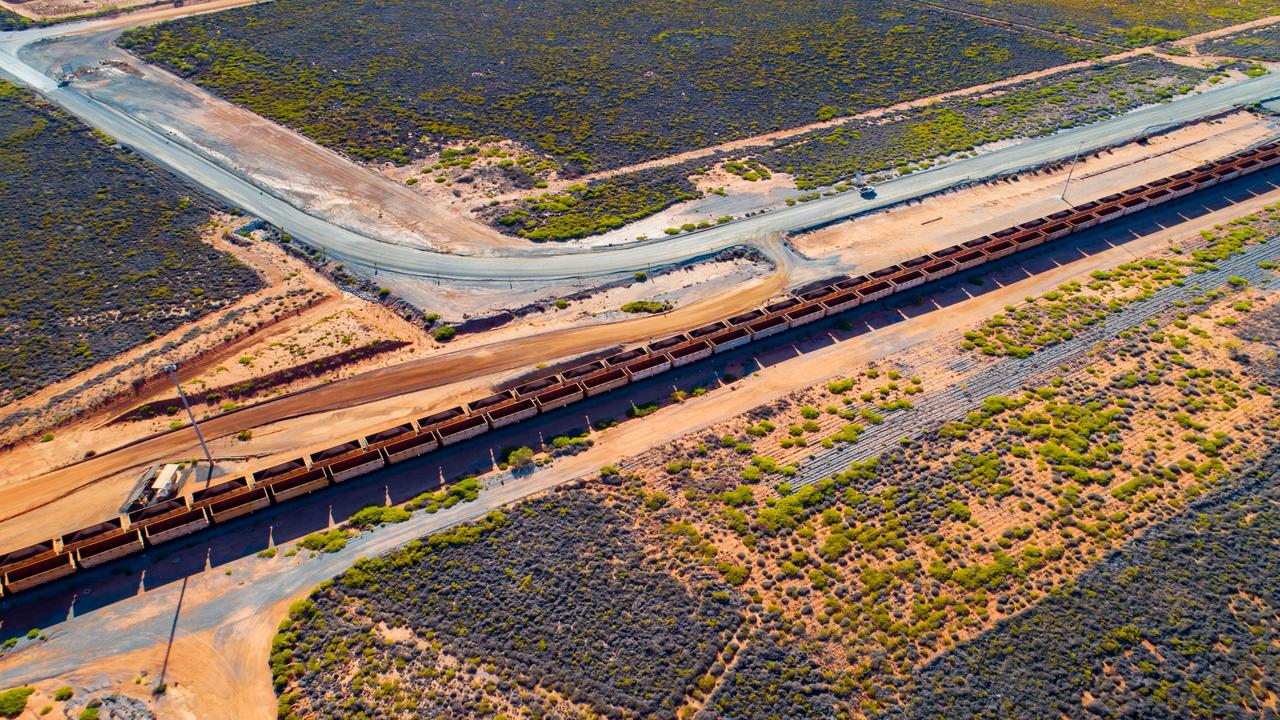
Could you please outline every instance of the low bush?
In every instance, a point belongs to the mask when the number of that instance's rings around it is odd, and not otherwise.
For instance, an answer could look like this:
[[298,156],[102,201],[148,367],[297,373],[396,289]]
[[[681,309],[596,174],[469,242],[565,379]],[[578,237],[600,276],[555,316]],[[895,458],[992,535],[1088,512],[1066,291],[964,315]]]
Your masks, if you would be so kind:
[[32,687],[16,687],[0,693],[0,716],[13,718],[19,716],[24,711],[28,699],[36,690]]
[[620,309],[624,312],[634,314],[645,313],[654,314],[666,312],[671,309],[672,305],[666,301],[650,301],[634,301],[623,304]]
[[[273,644],[271,661],[283,714],[317,712],[324,716],[360,712],[367,717],[394,717],[405,707],[429,717],[479,717],[492,714],[486,708],[509,704],[542,712],[542,701],[526,689],[548,687],[601,716],[644,717],[664,714],[685,696],[687,684],[708,673],[730,635],[742,621],[738,603],[718,580],[687,584],[653,566],[621,510],[581,491],[557,493],[524,503],[484,521],[425,538],[386,556],[363,560],[294,609]],[[386,641],[376,628],[383,625],[408,630],[408,641]],[[452,658],[472,658],[485,677],[475,679]],[[438,691],[448,679],[448,693]]]
[[298,542],[300,547],[315,552],[335,553],[344,549],[350,536],[346,530],[341,528],[335,528],[330,530],[311,533]]
[[0,321],[6,337],[0,359],[0,398],[20,398],[216,310],[263,285],[254,270],[203,243],[200,236],[213,211],[222,207],[136,155],[105,142],[77,120],[23,90],[0,79],[0,238],[0,263],[5,267],[5,281],[0,284]]
[[398,523],[406,521],[411,517],[410,512],[402,508],[391,506],[375,506],[364,507],[349,517],[348,522],[355,527],[362,530],[369,529],[386,523]]

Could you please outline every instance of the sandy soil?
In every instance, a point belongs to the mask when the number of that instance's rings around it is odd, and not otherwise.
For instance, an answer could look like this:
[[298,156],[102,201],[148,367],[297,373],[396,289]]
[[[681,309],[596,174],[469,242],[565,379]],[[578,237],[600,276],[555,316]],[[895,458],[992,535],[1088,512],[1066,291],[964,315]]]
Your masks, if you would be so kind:
[[[56,687],[70,684],[78,694],[64,706],[78,710],[87,698],[106,694],[123,695],[150,703],[157,718],[168,720],[203,720],[207,718],[237,718],[274,717],[275,696],[267,672],[270,641],[292,598],[262,607],[244,607],[231,614],[225,627],[175,634],[170,648],[167,623],[140,624],[138,629],[145,639],[144,646],[47,682],[36,684],[37,692],[28,701],[27,712],[19,717],[37,719],[39,710],[50,703],[58,710],[65,704],[51,700]],[[184,609],[215,601],[226,585],[243,586],[258,571],[265,569],[251,557],[238,563],[231,579],[220,573],[194,577],[182,587],[171,587],[154,599],[167,607],[159,612],[171,619],[177,606],[170,594],[182,596],[179,622]],[[163,680],[166,692],[156,698],[151,691]]]
[[[108,412],[138,392],[145,393],[167,385],[161,368],[168,363],[178,363],[183,369],[179,376],[187,378],[220,352],[230,352],[270,338],[287,328],[296,315],[325,311],[337,299],[333,285],[275,247],[264,243],[245,248],[226,241],[226,234],[243,223],[244,219],[218,218],[217,225],[204,239],[219,250],[229,252],[261,274],[266,287],[206,316],[102,362],[0,409],[0,419],[22,414],[26,418],[9,424],[0,435],[0,440],[7,443],[39,433],[58,424],[65,417],[82,412],[82,408],[97,408],[93,412]],[[179,339],[196,328],[201,334],[182,343]]]
[[[270,717],[276,699],[268,671],[270,644],[281,618],[286,616],[289,600],[263,608],[253,608],[239,614],[228,627],[182,635],[174,640],[166,673],[176,685],[154,706],[158,716],[178,720],[202,720],[211,717],[206,710],[212,705],[219,705],[221,717],[230,718]],[[208,592],[209,600],[215,596]]]
[[[1025,296],[1044,292],[1067,280],[1129,259],[1133,253],[1148,254],[1197,234],[1198,230],[1276,202],[1278,191],[1131,243],[1020,281],[940,313],[924,315],[871,332],[850,341],[834,344],[764,369],[732,385],[716,389],[706,395],[664,408],[649,417],[593,434],[596,445],[580,455],[559,459],[552,467],[528,479],[542,486],[593,473],[600,467],[728,421],[757,406],[786,397],[871,363],[890,368],[922,347],[940,347],[955,341],[959,328],[974,324]],[[239,718],[269,717],[274,701],[266,669],[267,645],[286,603],[276,598],[266,607],[243,607],[243,592],[226,620],[214,630],[179,630],[165,675],[171,689],[156,707],[162,717]],[[101,611],[114,622],[138,623],[143,636],[135,650],[92,664],[57,680],[77,682],[86,677],[102,687],[128,688],[131,677],[147,670],[147,683],[157,676],[163,660],[168,624],[155,619],[172,615],[179,589],[174,584],[146,594],[120,608]],[[250,557],[223,566],[235,574],[207,573],[193,577],[185,588],[181,617],[197,616],[233,588],[282,581],[281,572],[310,576],[306,559],[298,558],[266,563]],[[56,640],[14,656],[9,662],[43,662],[59,648]],[[940,382],[963,382],[963,378],[950,371],[925,378],[926,387],[937,387]],[[309,587],[299,583],[289,598],[300,596]],[[487,490],[501,495],[512,488]]]
[[1280,14],[1259,19],[1182,38],[1171,43],[1175,46],[1196,52],[1196,46],[1201,42],[1237,33],[1250,29],[1280,22]]
[[[255,466],[268,462],[259,458],[327,448],[336,434],[357,434],[385,426],[405,416],[484,395],[490,387],[512,373],[532,370],[535,365],[616,345],[648,339],[721,318],[728,313],[758,305],[784,290],[784,277],[776,273],[737,286],[665,314],[605,322],[593,326],[540,329],[539,334],[455,349],[313,387],[303,392],[211,418],[200,425],[216,458],[229,458],[224,466],[229,472],[250,459]],[[8,472],[0,484],[0,547],[21,546],[26,537],[42,537],[83,526],[115,511],[140,468],[160,458],[188,458],[200,452],[189,429],[141,439],[129,426],[115,426],[95,431],[93,425],[65,429],[54,443],[25,443],[0,457]],[[58,498],[76,501],[57,503],[57,512],[33,512]],[[254,436],[248,443],[235,440],[232,435],[253,427]],[[96,457],[80,460],[89,446],[100,450]],[[117,451],[103,453],[102,448],[115,446]]]
[[[411,342],[409,346],[346,365],[323,376],[309,378],[278,386],[254,395],[240,396],[233,401],[241,405],[297,390],[322,382],[328,382],[364,371],[407,361],[428,351],[432,345],[425,335],[382,307],[345,294],[306,312],[273,333],[271,338],[263,338],[251,345],[220,352],[218,362],[183,382],[184,390],[190,394],[227,386],[357,348],[379,340],[398,340]],[[161,417],[135,423],[126,431],[135,436],[166,430],[172,420],[185,421],[185,416]],[[130,397],[128,404],[131,408],[143,403],[174,396],[172,388],[163,386],[152,393]],[[201,420],[223,412],[222,403],[217,402],[209,404],[197,403],[192,407]],[[104,438],[104,444],[113,445],[111,439]]]
[[[390,289],[396,296],[425,312],[439,314],[442,321],[455,324],[477,316],[484,317],[533,305],[544,305],[566,296],[592,292],[611,301],[626,295],[617,291],[617,283],[629,283],[633,276],[629,272],[606,277],[575,278],[552,285],[542,281],[482,282],[443,282],[391,273],[377,276],[373,280]],[[737,276],[740,282],[764,272],[764,268],[730,268],[716,261],[704,261],[673,267],[654,267],[648,273],[651,279],[666,283],[661,278],[668,276],[677,278],[675,285],[683,288],[681,302],[686,304],[704,298],[708,290],[697,288],[697,282],[710,281],[729,276]],[[771,251],[771,259],[778,263],[776,255],[784,252],[779,245]],[[766,241],[756,242],[762,250],[770,250]],[[575,260],[567,256],[563,261],[570,267]]]
[[[495,142],[451,144],[408,165],[398,165],[389,162],[370,166],[372,170],[405,185],[443,205],[451,206],[455,212],[466,212],[495,199],[530,196],[552,191],[551,181],[556,181],[556,188],[573,184],[570,179],[556,180],[557,164],[540,153],[514,140],[500,140]],[[513,191],[511,182],[499,166],[503,162],[517,163],[532,177],[548,182],[548,187]],[[443,157],[446,152],[459,153],[452,161],[466,160],[465,164],[450,164],[450,158]]]
[[[585,298],[571,301],[566,308],[550,307],[483,334],[465,336],[451,344],[458,347],[485,345],[498,340],[573,327],[584,327],[633,319],[638,316],[622,312],[620,307],[629,302],[647,300],[666,301],[674,308],[700,303],[733,292],[734,288],[750,283],[774,288],[779,293],[788,279],[785,275],[774,277],[777,273],[765,263],[742,259],[694,264],[652,275],[642,281],[629,279],[623,285],[598,291]],[[590,283],[585,283],[581,288],[565,287],[567,294],[577,291],[591,291]],[[556,296],[544,294],[545,301],[549,303]]]
[[[221,163],[250,177],[258,184],[322,219],[387,242],[459,253],[486,253],[497,247],[528,246],[527,242],[501,235],[493,229],[466,218],[401,184],[376,174],[286,128],[210,94],[158,68],[142,62],[113,44],[116,32],[100,32],[68,36],[29,49],[34,62],[56,68],[65,63],[94,71],[78,74],[77,86],[90,96],[142,120]],[[155,19],[150,11],[122,16],[115,26],[123,28]]]
[[876,269],[977,237],[985,233],[1052,213],[1076,203],[1113,193],[1220,158],[1272,135],[1268,122],[1243,111],[1214,122],[1198,123],[1152,139],[1146,144],[1130,144],[1104,154],[1083,159],[1075,168],[1065,202],[1060,198],[1069,169],[1023,176],[1016,182],[995,183],[926,199],[919,203],[866,216],[792,239],[792,246],[803,255],[818,257],[834,256],[858,270]]
[[[336,294],[294,317],[219,351],[181,373],[187,393],[227,386],[382,339],[411,341],[412,345],[350,364],[324,376],[300,380],[235,402],[241,406],[420,358],[573,327],[586,327],[637,319],[619,309],[622,304],[635,300],[668,300],[675,308],[720,296],[747,282],[756,282],[761,291],[778,288],[781,278],[768,279],[769,270],[757,263],[739,260],[695,265],[574,301],[562,310],[553,306],[486,333],[463,335],[445,347],[385,307],[347,294]],[[110,412],[104,412],[75,427],[57,433],[56,442],[25,445],[51,467],[78,460],[86,447],[115,447],[137,438],[169,430],[171,421],[185,421],[185,416],[164,416],[115,426],[109,422],[142,403],[173,396],[171,385],[163,381],[110,406]],[[195,404],[194,409],[202,421],[225,412],[220,402]],[[261,457],[261,452],[239,443],[226,449],[229,457]]]
[[[98,19],[92,28],[93,32],[112,27],[124,27],[211,12],[252,4],[260,0],[187,0],[180,6],[161,0],[72,0],[27,0],[21,3],[10,0],[0,0],[0,6],[32,19],[49,19],[63,17],[69,14],[80,15],[90,11],[86,8],[91,4],[94,12],[112,8],[128,11]],[[71,8],[64,12],[61,7]],[[54,12],[46,12],[46,7]]]
[[156,3],[156,0],[28,0],[17,2],[9,1],[0,1],[0,7],[32,19],[40,20],[90,14],[110,9],[126,9]]

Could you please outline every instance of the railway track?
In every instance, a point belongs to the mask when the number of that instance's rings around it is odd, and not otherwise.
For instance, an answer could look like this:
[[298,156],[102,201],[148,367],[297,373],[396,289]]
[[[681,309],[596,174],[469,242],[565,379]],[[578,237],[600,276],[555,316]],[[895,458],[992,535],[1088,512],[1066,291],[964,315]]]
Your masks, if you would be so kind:
[[[534,378],[517,387],[419,418],[406,418],[394,425],[279,464],[258,469],[180,497],[98,522],[87,527],[0,556],[0,596],[26,590],[152,547],[428,453],[707,358],[1009,256],[1280,163],[1280,143],[1272,143],[1064,210],[857,277],[843,278],[759,308],[556,373]],[[1040,351],[1029,360],[997,363],[980,375],[977,386],[944,390],[928,407],[867,430],[858,444],[817,455],[797,478],[809,483],[834,473],[856,459],[870,457],[904,437],[961,414],[978,398],[1007,391],[1081,353],[1092,343],[1101,342],[1168,307],[1178,297],[1192,297],[1188,288],[1166,288],[1163,303],[1150,300],[1132,305],[1071,342]],[[1202,282],[1218,282],[1236,273],[1261,284],[1264,279],[1254,257],[1273,249],[1255,247],[1200,277]]]
[[1226,286],[1233,276],[1243,277],[1254,286],[1271,290],[1280,289],[1280,274],[1258,267],[1259,262],[1280,257],[1280,244],[1272,242],[1251,246],[1241,253],[1218,263],[1215,269],[1192,277],[1195,284],[1167,287],[1154,293],[1151,297],[1131,304],[1084,330],[1068,341],[1042,349],[1023,359],[1004,358],[981,371],[974,381],[963,386],[947,388],[922,397],[914,408],[885,414],[886,423],[870,426],[854,443],[821,450],[799,464],[797,476],[789,482],[794,486],[813,483],[845,470],[854,462],[864,461],[883,454],[905,437],[914,437],[964,416],[987,397],[1012,393],[1085,365],[1093,360],[1093,349],[1150,320],[1166,324],[1181,310],[1174,303],[1189,301],[1207,291]]

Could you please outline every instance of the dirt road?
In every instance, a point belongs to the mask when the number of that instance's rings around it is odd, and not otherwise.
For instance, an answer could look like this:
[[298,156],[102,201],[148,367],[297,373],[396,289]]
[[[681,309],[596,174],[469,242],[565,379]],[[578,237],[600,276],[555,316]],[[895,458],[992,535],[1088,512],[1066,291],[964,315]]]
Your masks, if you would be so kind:
[[893,355],[957,340],[956,332],[1029,295],[1044,292],[1067,280],[1185,240],[1202,229],[1248,213],[1280,199],[1280,190],[1273,190],[1124,244],[1015,282],[938,313],[926,313],[761,369],[757,375],[595,436],[596,445],[517,482],[487,489],[476,503],[458,506],[435,515],[417,515],[409,522],[362,535],[341,553],[308,559],[301,556],[263,561],[250,555],[191,577],[186,584],[174,581],[48,628],[50,640],[0,660],[0,685],[47,681],[99,682],[129,691],[132,677],[143,671],[153,680],[160,672],[170,631],[177,630],[166,677],[171,689],[156,707],[163,717],[212,719],[271,717],[274,698],[266,665],[267,644],[285,604],[363,556],[393,548],[414,537],[475,517],[490,509],[594,471],[602,465],[656,447],[875,360],[893,363]]
[[[732,293],[690,305],[665,314],[593,326],[569,328],[436,355],[372,371],[206,420],[200,426],[210,440],[287,420],[361,406],[367,408],[379,401],[433,388],[455,395],[482,396],[499,373],[531,369],[536,365],[616,345],[639,341],[709,322],[757,305],[785,289],[787,273],[777,273],[743,286]],[[190,429],[160,434],[53,471],[0,484],[0,548],[17,547],[32,533],[41,537],[76,528],[112,512],[111,498],[122,498],[133,479],[120,473],[166,458],[182,458],[199,454]],[[352,433],[377,429],[384,424],[371,409],[362,409],[356,416]],[[67,511],[41,510],[52,502],[72,498],[76,502],[61,503]],[[304,444],[294,442],[293,453],[307,449]],[[360,424],[359,417],[371,418]]]
[[[807,133],[929,106],[945,100],[993,92],[1021,83],[1046,77],[1067,71],[1087,68],[1102,63],[1118,61],[1151,53],[1152,48],[1137,48],[1107,55],[1097,59],[1074,62],[1030,72],[993,82],[938,94],[825,121],[816,122],[688,151],[682,153],[618,168],[591,173],[575,178],[550,182],[550,190],[555,191],[571,184],[603,179],[631,172],[673,165],[722,153],[736,153],[767,148],[781,141],[796,138]],[[1192,49],[1199,42],[1248,29],[1280,22],[1280,15],[1257,20],[1182,38],[1174,43],[1178,47]],[[532,196],[530,191],[513,191],[496,196],[501,202]],[[1181,64],[1194,65],[1187,58],[1173,55],[1161,55],[1165,59]]]
[[483,254],[497,247],[527,247],[530,243],[497,232],[415,192],[246,109],[220,99],[160,69],[140,61],[114,45],[118,30],[88,34],[77,34],[28,49],[23,58],[45,74],[56,74],[55,68],[65,64],[94,71],[82,74],[75,87],[99,102],[117,108],[169,137],[201,147],[207,156],[253,180],[260,188],[336,225],[390,243],[444,252]]
[[[517,338],[385,368],[209,420],[204,426],[210,437],[226,437],[250,428],[275,427],[282,451],[298,452],[313,442],[335,441],[334,430],[327,434],[315,432],[322,414],[351,409],[339,419],[345,431],[356,434],[394,417],[379,411],[377,403],[435,387],[442,391],[419,400],[435,403],[455,400],[463,394],[479,395],[498,373],[530,368],[539,363],[662,334],[718,318],[757,303],[783,289],[777,275],[768,281],[753,283],[732,294],[688,306],[667,315],[591,327],[554,330],[532,338]],[[803,251],[823,253],[838,250],[847,266],[866,268],[899,260],[903,254],[931,249],[915,245],[955,242],[952,230],[991,222],[991,217],[1026,212],[1023,207],[1058,202],[1054,176],[1037,176],[1020,183],[973,189],[825,230],[797,241]],[[29,477],[0,486],[0,506],[8,510],[0,520],[0,548],[56,530],[69,530],[97,519],[124,490],[130,479],[121,473],[156,460],[194,455],[196,448],[189,432],[164,434],[40,476],[28,468]],[[1230,151],[1260,138],[1264,128],[1249,116],[1239,115],[1220,125],[1192,127],[1153,142],[1153,147],[1132,146],[1121,153],[1079,167],[1080,192],[1120,189]],[[59,505],[76,508],[74,516],[35,511],[58,499],[77,497],[78,501]],[[405,403],[402,397],[399,409],[406,414],[427,408]],[[934,214],[950,218],[946,222],[928,225]],[[851,237],[861,238],[853,248],[843,247]]]
[[988,184],[926,199],[918,203],[870,215],[792,238],[792,246],[805,257],[837,257],[860,271],[876,269],[968,240],[995,229],[1011,226],[1053,213],[1089,199],[1102,197],[1224,157],[1276,135],[1270,121],[1241,111],[1213,123],[1197,123],[1154,138],[1143,144],[1132,143],[1097,157],[1085,157],[1074,167],[1066,201],[1062,199],[1068,168],[1020,177],[1018,182]]

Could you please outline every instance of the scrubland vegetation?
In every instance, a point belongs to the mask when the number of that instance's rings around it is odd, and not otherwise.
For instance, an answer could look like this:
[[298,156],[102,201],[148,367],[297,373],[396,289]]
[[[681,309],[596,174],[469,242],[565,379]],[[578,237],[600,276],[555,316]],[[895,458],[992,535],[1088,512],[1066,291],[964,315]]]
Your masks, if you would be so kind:
[[215,251],[200,240],[201,228],[209,222],[213,203],[142,160],[112,145],[111,141],[17,87],[0,81],[0,222],[6,280],[0,287],[0,401],[20,398],[218,308],[261,286],[257,274],[227,254]]
[[574,239],[602,233],[654,214],[675,203],[698,198],[702,195],[688,178],[689,168],[677,166],[625,173],[602,180],[573,185],[558,193],[547,193],[504,206],[495,206],[486,213],[500,229],[536,241],[550,241]]
[[1211,40],[1200,44],[1198,50],[1203,54],[1236,57],[1266,61],[1280,61],[1280,28],[1274,25],[1270,25]]
[[1075,0],[942,0],[932,4],[1033,25],[1069,35],[1091,38],[1124,46],[1142,46],[1192,33],[1201,32],[1240,23],[1274,14],[1279,6],[1272,0],[1155,0],[1149,3],[1130,0],[1113,0],[1106,2],[1083,2]]
[[977,146],[1002,140],[1050,134],[1064,128],[1101,121],[1143,105],[1167,100],[1190,91],[1208,73],[1146,56],[1105,66],[1077,70],[1025,82],[984,95],[948,100],[892,118],[858,121],[812,132],[760,154],[759,159],[774,171],[793,174],[800,190],[830,185],[861,172],[869,174],[924,168],[935,158],[971,152]]
[[33,687],[23,686],[0,692],[0,716],[8,718],[16,717],[22,714],[26,706],[28,698],[36,691]]
[[623,312],[634,314],[654,314],[666,312],[672,308],[671,303],[666,301],[644,300],[639,300],[622,304],[620,308]]
[[1095,271],[1087,281],[1071,281],[1051,292],[1018,306],[1009,306],[978,328],[965,333],[962,348],[987,355],[1025,357],[1039,349],[1067,340],[1086,327],[1104,321],[1111,314],[1131,303],[1144,300],[1163,287],[1194,281],[1195,274],[1211,268],[1213,264],[1241,251],[1246,245],[1263,240],[1280,230],[1280,205],[1265,208],[1257,214],[1201,233],[1206,246],[1189,252],[1138,260],[1104,271]]
[[627,519],[640,503],[634,495],[603,498],[572,490],[525,503],[505,513],[492,513],[481,522],[431,536],[387,557],[365,560],[294,607],[273,645],[271,664],[281,699],[281,717],[395,717],[411,707],[416,715],[459,718],[488,716],[521,708],[518,716],[575,717],[582,711],[629,717],[669,716],[704,674],[724,671],[716,659],[742,621],[740,605],[713,573],[696,565],[680,573],[659,566],[647,555],[641,537]]
[[[760,459],[774,436],[823,410],[812,404],[785,413],[760,410],[743,434],[753,442],[744,453],[720,438],[686,446],[691,461],[667,467],[646,484],[673,498],[670,510],[721,551],[708,561],[730,571],[766,622],[820,659],[833,693],[858,717],[901,717],[916,694],[916,673],[928,660],[981,634],[1000,618],[1031,608],[1080,571],[1153,524],[1184,513],[1187,503],[1235,483],[1238,466],[1276,442],[1271,379],[1256,377],[1249,358],[1266,346],[1247,340],[1212,341],[1206,329],[1246,325],[1254,306],[1246,287],[1209,301],[1195,314],[1175,321],[1186,329],[1142,326],[1101,354],[1093,367],[1011,396],[986,398],[977,410],[904,447],[811,486],[790,487],[785,467]],[[958,681],[973,664],[958,650],[952,671],[934,675],[940,693],[968,704],[928,704],[915,717],[968,716],[990,703],[984,684]],[[1042,705],[1020,705],[1020,717],[1043,717],[1049,708],[1078,717],[1080,694],[1077,687]],[[1052,695],[1056,669],[1020,661],[1021,681],[1038,683]],[[1208,678],[1186,667],[1170,670],[1170,681],[1206,682]],[[844,380],[828,386],[832,401],[858,392]],[[992,640],[983,672],[998,673],[994,657],[1006,646]],[[1078,666],[1067,649],[1060,662],[1087,679],[1090,665]],[[1145,672],[1162,678],[1159,663]],[[1105,611],[1093,623],[1110,623]],[[1004,695],[1017,695],[1011,680]],[[1044,657],[1031,648],[1025,658]]]
[[1094,272],[1087,284],[1077,280],[1066,283],[1055,290],[1019,306],[1007,306],[1004,312],[994,316],[977,329],[965,332],[961,348],[968,350],[976,350],[986,355],[1006,355],[1014,357],[1026,357],[1036,350],[1068,340],[1087,326],[1104,321],[1107,316],[1130,303],[1144,299],[1160,288],[1183,280],[1182,264],[1164,257],[1127,263],[1111,270]]
[[[723,162],[724,170],[748,180],[768,179],[771,170],[791,174],[798,189],[806,190],[829,186],[846,191],[850,186],[836,184],[860,174],[885,174],[925,168],[945,157],[963,156],[983,145],[1004,140],[1049,134],[1064,128],[1098,122],[1148,104],[1166,101],[1194,90],[1211,73],[1151,57],[1140,57],[1029,81],[983,95],[948,100],[888,118],[854,121],[784,140],[751,160]],[[658,212],[670,205],[702,196],[688,179],[703,170],[696,162],[620,174],[555,193],[487,208],[483,214],[502,230],[537,240],[571,239],[602,233]],[[819,194],[799,197],[801,201],[819,198]]]
[[800,648],[779,646],[772,638],[756,637],[749,640],[737,657],[734,665],[696,716],[698,720],[733,718],[740,720],[772,720],[780,718],[836,718],[840,702],[830,693],[829,684],[821,668]]
[[[621,717],[732,718],[810,717],[833,718],[1108,716],[1131,706],[1148,715],[1264,717],[1276,699],[1268,669],[1274,663],[1273,554],[1266,546],[1277,510],[1253,488],[1252,464],[1276,448],[1274,383],[1280,381],[1280,364],[1268,342],[1280,336],[1276,299],[1242,281],[1202,293],[1183,313],[1130,329],[1082,365],[1007,395],[977,399],[970,413],[817,483],[799,481],[804,454],[858,441],[865,428],[930,401],[926,379],[872,367],[647,454],[638,463],[601,469],[601,484],[530,501],[475,526],[426,539],[403,553],[359,567],[313,595],[314,608],[287,625],[274,662],[287,711],[304,718],[344,703],[371,716],[387,707],[318,680],[367,646],[371,670],[351,670],[380,702],[432,708],[438,716],[576,717],[586,711]],[[1268,232],[1280,211],[1273,209],[1211,231],[1203,245],[1185,252],[1187,274]],[[660,635],[685,650],[633,660],[650,612],[672,619]],[[1132,292],[1151,279],[1118,269],[1097,282]],[[627,656],[601,666],[597,642]],[[561,634],[548,633],[548,601],[563,624]],[[1213,563],[1191,562],[1209,548]],[[557,640],[579,648],[568,656]]]
[[473,3],[345,2],[307,3],[285,0],[130,31],[121,44],[217,93],[354,157],[404,163],[433,152],[441,141],[508,137],[556,159],[569,176],[584,169],[603,169],[981,83],[1093,55],[1096,51],[1069,38],[939,12],[907,2],[797,3],[734,2],[691,5],[655,0],[644,2]]
[[1214,718],[1271,717],[1280,690],[1275,669],[1280,661],[1280,584],[1280,546],[1274,541],[1280,531],[1280,491],[1274,483],[1280,460],[1275,454],[1237,488],[1226,490],[1191,506],[1171,522],[1130,545],[1115,558],[1050,594],[1040,605],[922,668],[913,680],[918,695],[903,716],[914,718],[959,717],[1040,718],[1048,708],[1073,708],[1079,716]]
[[4,8],[0,8],[0,31],[13,31],[26,29],[30,27],[34,24],[31,20],[10,11]]

